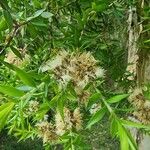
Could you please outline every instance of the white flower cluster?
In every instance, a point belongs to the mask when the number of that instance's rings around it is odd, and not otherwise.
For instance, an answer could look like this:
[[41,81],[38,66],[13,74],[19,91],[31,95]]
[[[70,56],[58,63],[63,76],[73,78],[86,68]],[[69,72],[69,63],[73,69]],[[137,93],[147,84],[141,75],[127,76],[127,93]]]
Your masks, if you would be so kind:
[[133,113],[134,116],[140,121],[145,124],[150,124],[150,101],[145,98],[143,92],[141,88],[137,88],[135,89],[134,89],[133,93],[130,95],[128,99],[130,103],[134,106],[135,110]]
[[98,61],[96,60],[95,59],[90,52],[86,52],[80,53],[82,52],[74,53],[69,53],[65,51],[61,51],[58,55],[51,60],[48,61],[45,65],[41,67],[42,72],[44,72],[50,70],[54,73],[54,76],[63,86],[66,85],[70,80],[73,84],[77,92],[83,90],[86,85],[91,81],[92,81],[97,78],[102,78],[104,75],[104,69],[103,69],[97,65]]
[[64,117],[63,119],[59,112],[56,113],[55,118],[55,123],[53,123],[53,124],[49,122],[45,119],[36,124],[36,126],[38,130],[38,136],[43,139],[43,143],[53,142],[57,142],[59,136],[61,136],[68,131],[71,131],[73,128],[77,130],[77,131],[81,129],[82,127],[82,116],[79,108],[76,108],[72,113],[68,108],[64,108]]
[[52,142],[57,140],[57,135],[55,134],[55,130],[53,125],[50,123],[46,121],[44,121],[37,123],[36,126],[37,127],[39,132],[38,136],[43,139],[43,143]]
[[78,108],[75,109],[73,113],[72,114],[68,108],[64,108],[64,117],[63,119],[59,112],[57,112],[57,114],[55,116],[56,130],[56,134],[61,136],[62,135],[67,131],[72,130],[70,129],[75,128],[77,131],[81,129],[82,127],[82,116],[80,112],[80,109]]
[[[78,97],[78,104],[86,104],[90,96],[90,91],[86,90],[85,89],[85,88],[87,84],[92,82],[98,78],[103,78],[104,76],[104,69],[99,66],[98,67],[98,62],[93,56],[90,52],[82,52],[84,53],[78,52],[74,52],[70,53],[66,51],[60,51],[57,55],[50,60],[46,62],[46,64],[41,67],[41,72],[49,71],[52,73],[52,77],[56,79],[58,82],[61,88],[65,87],[68,83],[69,82],[71,82],[74,87],[76,93]],[[47,133],[42,132],[42,137],[47,140],[43,140],[46,142],[51,133],[56,133],[55,134],[56,138],[57,137],[61,136],[70,131],[73,130],[79,131],[82,127],[82,121],[83,123],[82,115],[80,112],[80,108],[78,107],[74,110],[73,111],[65,107],[64,108],[63,110],[64,116],[63,118],[60,112],[56,112],[55,117],[55,121],[53,124],[53,131],[49,128],[51,131],[43,130],[47,132]],[[95,113],[102,106],[98,105],[93,105],[91,112],[91,113]],[[41,125],[37,127],[40,127],[40,130],[44,128],[41,128]],[[47,120],[44,121],[47,122]],[[46,128],[48,127],[43,127]]]
[[96,103],[92,105],[90,109],[90,113],[93,114],[94,114],[99,110],[101,109],[101,104],[98,104]]
[[30,111],[33,112],[31,111],[37,112],[39,108],[39,102],[37,101],[30,101],[29,104],[29,111]]
[[30,115],[37,112],[39,108],[39,102],[34,100],[35,101],[32,100],[30,101],[29,102],[27,110],[26,108],[26,112],[29,116]]

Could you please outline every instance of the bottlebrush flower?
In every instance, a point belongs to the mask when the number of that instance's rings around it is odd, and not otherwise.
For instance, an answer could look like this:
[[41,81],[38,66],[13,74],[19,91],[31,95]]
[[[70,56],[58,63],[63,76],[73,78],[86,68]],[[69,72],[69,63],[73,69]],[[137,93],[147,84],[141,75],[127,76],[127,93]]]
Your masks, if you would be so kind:
[[81,109],[77,108],[72,112],[67,108],[64,108],[64,117],[63,119],[59,112],[56,113],[55,117],[56,133],[57,135],[61,136],[66,132],[72,130],[74,127],[77,131],[80,130],[82,127],[82,116],[80,112],[80,110]]
[[36,126],[37,128],[39,133],[38,136],[43,139],[43,143],[47,143],[50,142],[51,143],[56,141],[57,139],[57,135],[56,135],[54,126],[50,123],[46,121],[43,121],[36,124]]
[[137,90],[136,88],[130,96],[129,95],[129,100],[134,107],[135,107],[135,111],[133,113],[134,116],[140,121],[145,124],[150,124],[150,104],[149,100],[146,100],[143,94],[142,89],[137,88]]
[[70,110],[68,108],[64,108],[64,117],[63,119],[59,112],[56,113],[55,118],[56,132],[56,134],[61,136],[62,135],[68,130],[71,130],[72,127],[71,116]]
[[65,51],[61,51],[58,55],[51,60],[49,60],[46,64],[41,67],[42,72],[48,71],[49,69],[52,73],[53,71],[53,76],[58,82],[61,86],[62,87],[66,86],[69,81],[71,81],[75,87],[77,93],[80,91],[82,91],[88,83],[96,79],[96,78],[100,78],[104,77],[104,69],[97,65],[98,61],[95,59],[91,53],[92,52],[86,52],[80,53],[82,52],[73,53],[75,52],[70,53]]
[[81,128],[82,130],[82,114],[80,112],[80,108],[79,107],[75,109],[73,113],[73,124],[76,130],[79,131]]
[[35,101],[32,100],[30,101],[29,102],[28,107],[26,109],[25,113],[28,115],[32,115],[32,114],[37,112],[39,108],[39,102],[34,100]]
[[92,105],[90,111],[91,114],[95,114],[97,111],[101,109],[101,105],[100,104],[96,104],[96,103]]

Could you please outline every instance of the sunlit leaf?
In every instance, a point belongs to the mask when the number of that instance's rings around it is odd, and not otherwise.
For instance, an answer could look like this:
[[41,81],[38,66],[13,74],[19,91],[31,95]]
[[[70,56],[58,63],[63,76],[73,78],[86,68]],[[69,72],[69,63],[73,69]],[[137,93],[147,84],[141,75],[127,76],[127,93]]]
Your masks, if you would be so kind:
[[37,11],[33,14],[33,16],[27,18],[26,21],[31,21],[31,20],[36,18],[41,15],[44,11],[46,9],[42,9]]
[[32,77],[31,75],[30,77],[30,74],[19,68],[13,65],[6,62],[3,62],[4,65],[16,72],[17,75],[24,84],[29,86],[34,87],[36,86],[34,81]]
[[63,119],[64,117],[64,96],[62,94],[61,98],[60,96],[57,102],[57,109]]
[[150,43],[150,39],[146,40],[145,39],[144,43]]
[[107,100],[108,103],[114,103],[119,102],[129,96],[129,94],[121,94],[123,95],[118,95],[114,96]]
[[44,18],[50,18],[54,15],[52,13],[48,12],[44,12],[40,15]]
[[26,92],[32,90],[34,88],[30,86],[20,86],[15,88],[19,89],[18,90]]
[[8,26],[6,21],[5,18],[1,17],[0,20],[0,31],[4,31],[4,30],[8,29]]
[[135,122],[127,120],[123,120],[122,118],[121,122],[125,125],[131,127],[133,127],[141,129],[146,129],[150,130],[150,126],[148,125],[144,125],[140,123]]
[[89,108],[101,98],[101,94],[99,93],[95,93],[91,95],[88,101],[87,108]]
[[121,126],[123,125],[118,124],[118,135],[120,139],[120,142],[121,146],[120,144],[121,150],[129,150],[128,136],[127,135],[123,127]]
[[9,96],[18,97],[20,97],[24,95],[24,92],[21,91],[13,87],[2,85],[0,85],[0,92]]
[[44,114],[45,116],[46,114],[50,109],[50,107],[48,103],[49,102],[43,102],[45,103],[41,104],[39,109],[37,113],[36,111],[36,115],[35,120],[40,120],[44,118]]
[[9,103],[6,103],[0,106],[0,131],[1,131],[3,127],[4,127],[9,115],[10,114],[13,107],[14,107],[15,103],[11,102],[7,102]]
[[106,4],[105,2],[99,3],[101,4],[97,4],[94,2],[92,2],[92,9],[98,12],[101,12],[105,10],[107,5]]
[[123,126],[122,126],[124,130],[124,131],[126,134],[127,135],[129,144],[132,149],[133,150],[138,150],[138,149],[137,145],[130,132]]
[[111,135],[114,137],[117,136],[118,132],[118,124],[115,118],[112,118],[110,128]]
[[28,85],[32,87],[35,87],[36,86],[34,80],[33,79],[29,74],[22,70],[16,67],[15,66],[15,70],[18,76],[24,84]]
[[102,108],[94,114],[93,115],[89,121],[87,127],[88,128],[92,128],[90,127],[99,121],[103,118],[107,110],[104,106],[103,108]]

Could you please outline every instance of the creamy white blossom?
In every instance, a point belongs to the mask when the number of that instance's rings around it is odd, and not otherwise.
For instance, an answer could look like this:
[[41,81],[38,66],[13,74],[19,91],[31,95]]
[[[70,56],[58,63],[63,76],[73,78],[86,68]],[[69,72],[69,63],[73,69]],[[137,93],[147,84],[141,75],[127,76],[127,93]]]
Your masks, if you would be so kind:
[[73,113],[73,122],[76,129],[78,132],[81,128],[82,130],[82,116],[80,112],[80,108],[79,107],[75,109]]
[[100,78],[104,77],[104,71],[105,73],[104,69],[103,69],[99,67],[97,67],[95,73],[96,77]]
[[67,131],[69,131],[73,129],[74,127],[77,131],[80,130],[82,127],[82,116],[80,112],[80,110],[81,109],[77,108],[72,112],[67,108],[64,108],[64,117],[63,119],[59,112],[56,113],[55,117],[56,133],[57,135],[61,136]]
[[67,83],[73,78],[67,74],[66,74],[61,77],[64,83]]
[[34,113],[36,113],[38,111],[39,107],[40,106],[38,101],[34,100],[30,100],[32,101],[29,101],[28,107],[26,109],[26,114],[31,115]]
[[46,64],[41,70],[45,71],[49,70],[53,72],[53,77],[57,80],[60,85],[61,83],[60,87],[62,88],[67,85],[67,83],[71,81],[73,84],[76,90],[76,92],[81,91],[79,92],[83,91],[83,90],[88,83],[93,81],[97,78],[102,78],[104,75],[104,69],[96,64],[99,62],[94,58],[91,52],[82,52],[84,53],[78,52],[74,53],[76,52],[69,53],[65,51],[60,51],[57,56],[53,57],[53,59],[48,61]]
[[50,123],[47,121],[42,121],[38,123],[37,122],[36,126],[38,130],[38,137],[39,137],[43,139],[43,143],[47,143],[51,142],[51,143],[56,141],[57,140],[57,136],[55,132],[54,126]]
[[45,65],[41,67],[41,71],[44,72],[48,70],[50,70],[54,69],[62,64],[62,57],[58,55],[57,57],[56,55],[56,58],[52,60],[49,60],[48,63],[47,61]]
[[91,114],[95,114],[97,111],[101,109],[101,105],[96,103],[92,105],[90,109],[90,112]]
[[68,108],[64,108],[64,117],[63,119],[59,112],[56,113],[55,118],[56,132],[56,134],[62,136],[67,130],[71,130],[72,126],[70,111]]

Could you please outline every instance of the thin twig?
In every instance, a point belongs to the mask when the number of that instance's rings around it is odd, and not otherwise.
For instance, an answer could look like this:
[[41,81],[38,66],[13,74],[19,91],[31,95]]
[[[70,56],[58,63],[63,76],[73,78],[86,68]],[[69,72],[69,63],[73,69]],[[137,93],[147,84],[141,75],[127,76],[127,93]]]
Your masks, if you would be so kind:
[[20,27],[22,27],[22,26],[27,24],[31,21],[29,20],[30,21],[26,21],[19,24],[17,23],[16,22],[13,30],[9,35],[6,40],[7,42],[3,49],[0,51],[0,54],[2,54],[6,49],[7,48],[9,47],[11,42],[12,42],[13,39],[16,35]]

